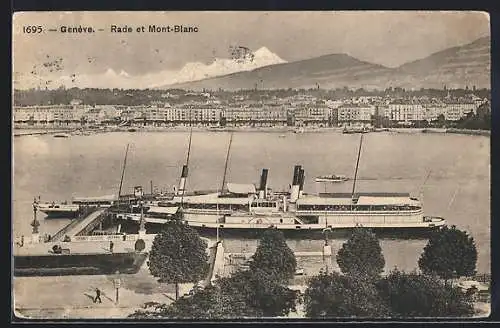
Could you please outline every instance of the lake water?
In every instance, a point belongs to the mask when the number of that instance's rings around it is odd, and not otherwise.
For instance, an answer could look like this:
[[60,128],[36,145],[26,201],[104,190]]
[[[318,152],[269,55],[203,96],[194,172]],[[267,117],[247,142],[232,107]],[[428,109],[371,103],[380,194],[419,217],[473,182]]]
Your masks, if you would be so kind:
[[[124,133],[115,132],[84,136],[73,136],[69,138],[55,138],[51,135],[14,137],[13,158],[13,232],[14,236],[29,235],[31,228],[33,197],[40,195],[43,201],[69,201],[72,197],[118,194],[121,172],[126,144],[131,143],[122,191],[132,194],[133,186],[140,185],[149,193],[151,179],[155,188],[171,190],[178,182],[182,165],[185,161],[189,136],[188,132]],[[418,195],[422,189],[425,215],[445,216],[447,223],[468,231],[474,237],[478,250],[477,271],[490,273],[490,137],[477,136],[434,134],[374,133],[365,135],[358,173],[357,191],[408,192]],[[314,176],[326,174],[344,174],[353,177],[360,135],[347,135],[331,132],[295,134],[290,133],[283,137],[276,133],[239,132],[234,134],[226,181],[238,183],[259,183],[261,168],[269,168],[268,185],[276,190],[287,189],[292,180],[293,166],[299,164],[304,167],[306,178],[304,190],[311,193],[328,191],[351,192],[352,182],[325,185],[314,183]],[[220,189],[230,133],[193,132],[190,167],[187,189]],[[406,270],[415,269],[426,240],[381,240],[387,268],[397,267]],[[235,252],[254,251],[257,240],[227,239],[225,243],[227,250]],[[288,240],[289,245],[296,251],[321,251],[322,240]],[[63,219],[45,219],[39,213],[41,233],[54,233],[69,222]],[[341,247],[344,240],[332,240],[334,252]]]

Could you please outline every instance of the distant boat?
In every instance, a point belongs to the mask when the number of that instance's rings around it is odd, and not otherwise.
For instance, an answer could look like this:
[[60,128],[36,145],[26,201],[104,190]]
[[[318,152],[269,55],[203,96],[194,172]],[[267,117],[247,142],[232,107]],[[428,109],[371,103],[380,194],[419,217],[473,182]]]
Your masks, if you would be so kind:
[[130,128],[129,127],[128,132],[135,132],[138,130],[134,128]]
[[318,182],[343,182],[348,180],[348,178],[344,175],[322,175],[324,176],[320,176],[316,177],[315,181]]
[[366,133],[374,131],[373,130],[373,129],[366,127],[358,126],[360,127],[344,127],[343,132],[345,134]]
[[280,138],[284,138],[287,136],[284,134],[279,135]]
[[305,129],[301,127],[302,128],[298,128],[294,130],[294,133],[304,133],[305,131]]
[[303,273],[305,273],[303,268],[297,268],[295,274],[296,275],[300,275],[298,276],[303,275],[305,274]]
[[54,134],[54,137],[57,138],[69,138],[70,136],[69,134],[65,133],[58,133]]

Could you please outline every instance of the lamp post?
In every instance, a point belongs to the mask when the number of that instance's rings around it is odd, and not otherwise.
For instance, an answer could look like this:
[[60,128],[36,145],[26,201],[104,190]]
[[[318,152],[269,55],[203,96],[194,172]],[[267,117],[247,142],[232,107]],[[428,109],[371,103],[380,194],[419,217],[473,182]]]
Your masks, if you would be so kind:
[[119,302],[119,290],[121,286],[121,281],[119,273],[119,271],[116,271],[116,276],[114,280],[113,279],[114,287],[116,292],[115,297],[115,303],[118,304]]
[[39,241],[39,231],[38,226],[39,228],[40,224],[37,219],[37,204],[36,199],[35,197],[33,204],[33,221],[31,222],[32,230],[32,242],[34,243],[38,243]]
[[324,237],[323,256],[323,260],[325,267],[326,273],[328,273],[329,269],[332,265],[332,249],[328,242],[328,233],[330,229],[328,227],[323,230]]

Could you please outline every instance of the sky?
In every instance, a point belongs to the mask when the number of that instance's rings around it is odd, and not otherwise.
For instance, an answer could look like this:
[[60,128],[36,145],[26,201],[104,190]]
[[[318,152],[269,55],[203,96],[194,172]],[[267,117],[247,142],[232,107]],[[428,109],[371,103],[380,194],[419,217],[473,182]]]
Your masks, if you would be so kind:
[[[295,61],[335,53],[345,53],[358,59],[390,67],[396,67],[404,63],[425,57],[443,49],[468,43],[490,34],[489,15],[483,12],[410,12],[406,11],[376,12],[359,11],[343,12],[315,12],[33,12],[15,13],[13,20],[13,61],[15,76],[29,73],[35,70],[37,74],[44,74],[56,61],[58,74],[100,74],[109,69],[135,76],[164,71],[180,70],[186,63],[199,62],[207,64],[218,58],[229,58],[231,46],[243,46],[255,51],[263,46],[287,61]],[[146,32],[150,24],[165,26],[181,25],[198,27],[198,33],[136,33],[136,27],[145,26]],[[104,30],[88,34],[49,32],[51,28],[59,30],[61,26],[87,26]],[[110,33],[111,25],[133,27],[134,33]],[[23,26],[40,25],[45,30],[39,34],[23,33]],[[43,63],[53,63],[47,67]]]

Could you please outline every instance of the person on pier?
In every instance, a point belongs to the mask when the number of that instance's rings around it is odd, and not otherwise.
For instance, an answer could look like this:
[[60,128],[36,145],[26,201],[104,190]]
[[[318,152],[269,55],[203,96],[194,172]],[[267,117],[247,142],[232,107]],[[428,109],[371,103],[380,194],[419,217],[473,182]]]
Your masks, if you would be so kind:
[[100,298],[101,291],[97,288],[95,289],[96,295],[94,299],[94,303],[97,303],[98,300],[100,304],[101,302],[102,304],[101,296]]

